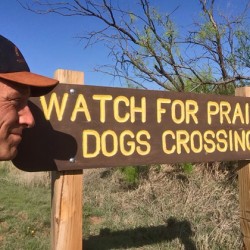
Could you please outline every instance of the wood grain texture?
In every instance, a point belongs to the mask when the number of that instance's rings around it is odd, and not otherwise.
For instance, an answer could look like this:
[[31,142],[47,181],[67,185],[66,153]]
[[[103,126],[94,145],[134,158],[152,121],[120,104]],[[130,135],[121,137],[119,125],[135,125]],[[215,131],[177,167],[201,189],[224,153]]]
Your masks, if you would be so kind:
[[[52,240],[51,243],[51,249],[54,250],[83,250],[82,241],[82,203],[83,197],[82,193],[83,187],[83,179],[82,170],[74,170],[72,171],[61,171],[63,172],[53,171],[52,174],[52,194],[51,233]],[[83,72],[64,70],[59,69],[55,73],[55,78],[58,79],[60,83],[64,83],[83,84],[83,79],[84,75]]]
[[59,80],[60,83],[77,84],[82,85],[84,82],[84,73],[80,71],[76,71],[60,69],[57,69],[54,74],[54,78],[58,80]]
[[[240,214],[240,224],[241,230],[243,237],[244,248],[242,249],[249,250],[250,250],[250,162],[248,161],[240,161],[239,164],[238,178],[239,184],[239,192]],[[238,96],[250,97],[250,87],[245,87],[241,88],[237,88],[235,94]]]

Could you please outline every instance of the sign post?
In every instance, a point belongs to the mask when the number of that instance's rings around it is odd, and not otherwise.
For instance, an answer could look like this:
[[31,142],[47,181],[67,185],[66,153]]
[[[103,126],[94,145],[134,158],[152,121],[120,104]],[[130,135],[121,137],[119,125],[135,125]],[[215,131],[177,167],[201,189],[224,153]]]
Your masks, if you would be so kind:
[[[52,172],[52,201],[51,224],[52,250],[67,250],[71,249],[78,250],[82,250],[82,197],[83,179],[82,170],[73,170],[71,171],[61,171],[63,172],[55,171]],[[55,77],[60,82],[79,84],[83,84],[83,72],[72,71],[66,70],[57,70],[55,73]],[[73,161],[73,158],[68,159]]]
[[[240,225],[243,238],[244,249],[249,250],[250,248],[250,162],[248,161],[240,161],[239,164],[238,178],[239,188],[239,192],[240,214]],[[250,97],[250,87],[245,87],[241,88],[237,88],[236,91],[236,95],[239,96],[246,97]],[[250,155],[249,158],[250,160]]]

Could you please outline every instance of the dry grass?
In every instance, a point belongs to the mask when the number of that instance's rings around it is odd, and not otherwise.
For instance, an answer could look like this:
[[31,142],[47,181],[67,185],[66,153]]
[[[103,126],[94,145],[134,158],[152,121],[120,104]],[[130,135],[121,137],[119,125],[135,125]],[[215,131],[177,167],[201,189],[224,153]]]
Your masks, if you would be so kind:
[[187,175],[178,169],[167,165],[160,167],[151,167],[148,172],[144,172],[144,177],[140,182],[139,187],[133,190],[123,190],[120,171],[108,170],[91,170],[85,171],[85,223],[90,222],[85,227],[86,243],[87,249],[186,249],[190,250],[195,249],[241,249],[241,240],[239,222],[238,192],[236,176],[231,174],[227,169],[221,170],[219,165],[208,168],[204,166],[196,166],[192,174]]
[[8,178],[13,182],[16,184],[20,184],[22,185],[31,187],[36,186],[44,186],[48,187],[49,186],[51,181],[50,178],[50,173],[48,172],[25,172],[17,168],[10,162],[1,162],[2,166],[8,173],[7,178]]

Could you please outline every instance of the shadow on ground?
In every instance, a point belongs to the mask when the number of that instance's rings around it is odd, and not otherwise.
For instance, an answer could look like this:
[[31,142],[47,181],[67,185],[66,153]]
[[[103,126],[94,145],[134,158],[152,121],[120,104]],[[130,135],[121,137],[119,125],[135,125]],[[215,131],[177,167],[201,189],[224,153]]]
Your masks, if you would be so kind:
[[172,217],[166,220],[166,225],[163,225],[151,227],[142,227],[120,231],[116,231],[112,232],[107,228],[101,230],[99,235],[91,236],[87,239],[83,241],[83,246],[84,250],[99,250],[122,249],[135,248],[160,243],[166,241],[170,241],[174,240],[178,238],[183,245],[185,250],[197,250],[194,242],[192,239],[193,233],[190,222],[186,220],[179,221]]

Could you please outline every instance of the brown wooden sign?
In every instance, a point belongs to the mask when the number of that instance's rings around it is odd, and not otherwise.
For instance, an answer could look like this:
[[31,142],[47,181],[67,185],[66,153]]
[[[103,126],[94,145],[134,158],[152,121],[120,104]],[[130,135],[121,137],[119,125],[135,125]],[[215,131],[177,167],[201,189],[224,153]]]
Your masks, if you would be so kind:
[[87,86],[60,84],[49,94],[40,98],[32,98],[30,106],[36,121],[36,126],[32,129],[25,130],[23,141],[20,145],[18,156],[13,162],[18,168],[29,171],[62,170],[70,170],[101,167],[108,167],[168,163],[193,162],[224,161],[250,159],[250,99],[245,97],[235,97],[173,92]]

